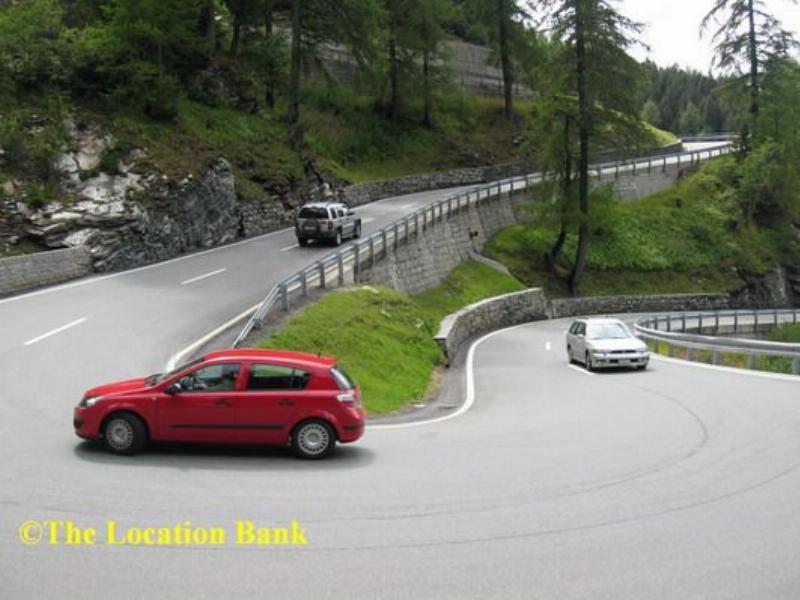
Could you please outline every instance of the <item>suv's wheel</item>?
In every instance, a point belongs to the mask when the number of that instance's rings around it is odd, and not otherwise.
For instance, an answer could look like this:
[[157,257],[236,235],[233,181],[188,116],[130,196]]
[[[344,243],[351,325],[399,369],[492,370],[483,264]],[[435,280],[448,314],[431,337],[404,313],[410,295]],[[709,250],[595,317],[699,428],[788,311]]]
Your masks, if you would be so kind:
[[333,451],[336,441],[336,436],[331,426],[327,423],[323,421],[314,419],[302,422],[295,429],[292,436],[292,448],[294,452],[299,458],[308,459],[320,459],[326,457]]
[[147,440],[147,431],[145,426],[141,419],[134,415],[129,413],[118,413],[109,418],[104,427],[104,435],[105,443],[108,449],[117,454],[129,455],[134,454],[143,448]]
[[343,242],[343,240],[341,230],[337,230],[336,235],[332,243],[336,246],[340,246]]
[[308,239],[306,238],[298,238],[298,242],[299,246],[306,246],[308,243]]
[[354,238],[360,238],[361,234],[361,223],[359,222],[355,224],[354,233]]

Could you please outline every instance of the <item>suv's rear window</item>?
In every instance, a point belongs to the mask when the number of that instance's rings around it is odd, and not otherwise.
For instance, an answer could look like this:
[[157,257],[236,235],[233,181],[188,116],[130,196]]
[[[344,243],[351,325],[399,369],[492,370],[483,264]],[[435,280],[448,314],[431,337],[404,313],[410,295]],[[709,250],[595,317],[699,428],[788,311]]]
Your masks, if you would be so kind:
[[328,213],[326,207],[302,207],[299,213],[299,218],[328,219]]
[[341,390],[345,390],[354,389],[356,386],[355,382],[337,365],[331,369],[331,373],[336,381]]

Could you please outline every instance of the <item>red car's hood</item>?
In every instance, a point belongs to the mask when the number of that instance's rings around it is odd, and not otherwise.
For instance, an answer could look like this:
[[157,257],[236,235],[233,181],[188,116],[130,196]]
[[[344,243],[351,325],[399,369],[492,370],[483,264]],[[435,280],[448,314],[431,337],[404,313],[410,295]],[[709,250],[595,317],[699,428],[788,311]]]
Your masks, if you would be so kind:
[[146,378],[138,378],[128,380],[115,382],[96,387],[89,390],[84,394],[84,398],[99,396],[103,396],[145,390],[148,386],[145,384]]

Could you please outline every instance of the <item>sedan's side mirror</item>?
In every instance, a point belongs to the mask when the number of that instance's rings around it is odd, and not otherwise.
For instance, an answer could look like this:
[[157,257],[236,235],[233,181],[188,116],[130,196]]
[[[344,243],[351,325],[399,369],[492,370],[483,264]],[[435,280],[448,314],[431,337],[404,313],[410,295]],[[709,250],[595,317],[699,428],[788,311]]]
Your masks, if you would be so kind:
[[177,382],[172,384],[165,389],[165,393],[169,394],[170,395],[175,395],[183,391],[183,389],[180,383],[181,382]]

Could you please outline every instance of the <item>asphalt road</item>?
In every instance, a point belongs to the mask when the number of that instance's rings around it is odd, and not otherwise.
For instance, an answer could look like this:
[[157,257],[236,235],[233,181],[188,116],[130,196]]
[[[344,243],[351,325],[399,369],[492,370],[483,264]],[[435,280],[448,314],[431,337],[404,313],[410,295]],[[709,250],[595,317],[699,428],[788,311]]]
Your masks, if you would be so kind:
[[[542,322],[506,331],[485,339],[474,351],[474,405],[458,418],[426,425],[370,429],[364,439],[320,463],[300,462],[284,450],[162,446],[132,458],[114,457],[73,437],[70,412],[84,389],[99,382],[159,370],[171,353],[257,301],[272,283],[329,249],[295,248],[292,232],[280,232],[252,241],[144,269],[0,301],[0,363],[4,377],[0,416],[3,456],[0,479],[0,598],[21,598],[264,597],[371,598],[798,598],[800,592],[800,409],[797,380],[762,377],[656,361],[648,372],[590,374],[566,364],[562,340],[566,322]],[[226,546],[204,548],[109,546],[103,543],[108,519],[119,527],[171,527],[186,520],[197,526],[221,527],[229,534]],[[18,538],[18,527],[27,520],[66,520],[101,531],[96,546],[24,545]],[[310,544],[302,549],[234,545],[235,521],[249,519],[268,527],[299,520]],[[368,231],[445,192],[432,192],[383,202],[359,209]]]

